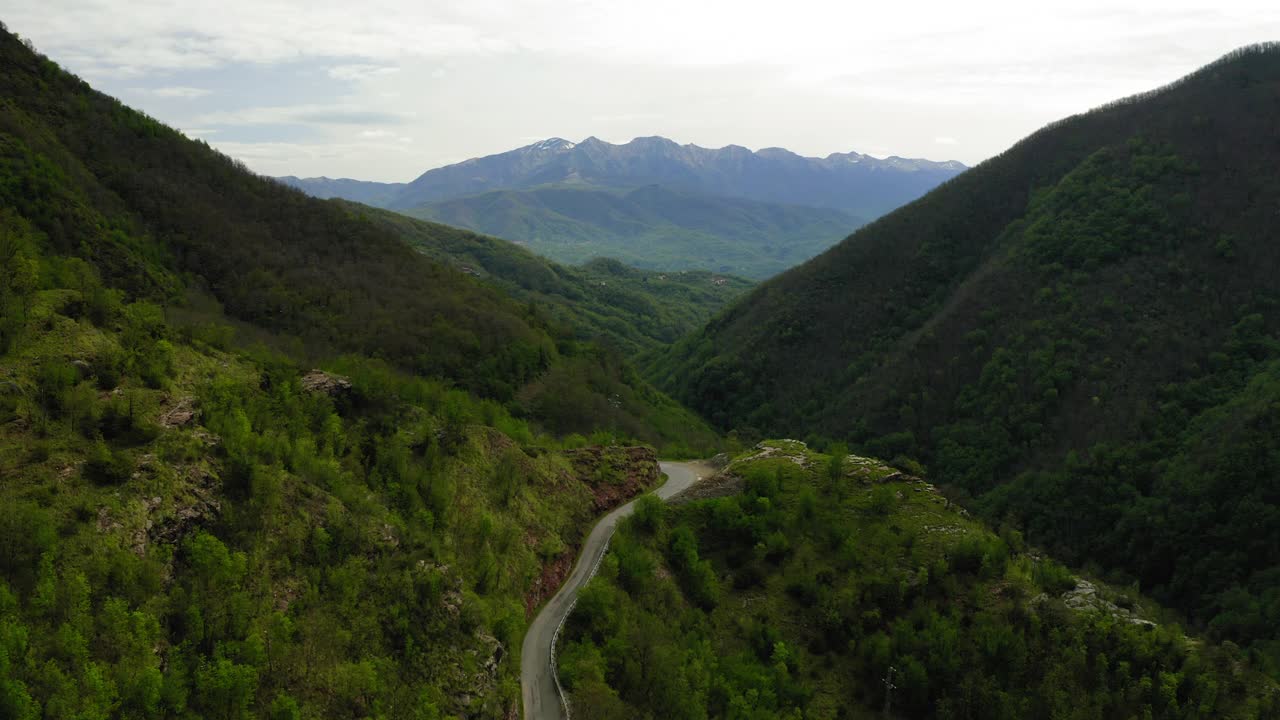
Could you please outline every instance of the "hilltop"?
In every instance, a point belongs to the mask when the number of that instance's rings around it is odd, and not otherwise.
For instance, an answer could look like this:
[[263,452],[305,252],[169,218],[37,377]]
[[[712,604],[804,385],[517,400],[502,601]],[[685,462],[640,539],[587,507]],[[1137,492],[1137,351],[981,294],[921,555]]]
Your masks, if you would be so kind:
[[1015,530],[993,533],[942,496],[930,482],[838,447],[823,455],[794,440],[765,441],[735,457],[704,491],[673,508],[642,498],[634,516],[615,533],[598,575],[583,590],[565,628],[559,666],[574,716],[611,720],[627,718],[883,718],[947,718],[1267,718],[1278,712],[1276,683],[1245,663],[1238,647],[1209,645],[1184,635],[1161,608],[1136,593],[1076,575],[1026,543]]

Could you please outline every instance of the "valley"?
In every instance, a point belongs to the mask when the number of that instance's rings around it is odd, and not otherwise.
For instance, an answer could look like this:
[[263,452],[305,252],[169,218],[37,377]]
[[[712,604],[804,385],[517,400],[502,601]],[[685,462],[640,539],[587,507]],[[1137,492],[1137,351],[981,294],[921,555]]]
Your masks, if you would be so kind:
[[[449,30],[390,44],[381,25],[334,35],[323,63],[305,67],[307,30],[331,21],[323,12],[304,19],[284,66],[247,34],[243,45],[188,34],[156,54],[168,59],[159,90],[145,69],[88,67],[93,86],[0,24],[0,719],[871,720],[1280,718],[1280,45],[1245,46],[1168,85],[1054,122],[971,168],[958,162],[839,152],[811,157],[779,148],[711,147],[642,135],[626,143],[556,138],[437,167],[404,184],[259,172],[290,157],[300,166],[367,153],[398,168],[419,161],[409,127],[432,130],[459,106],[452,75],[547,51]],[[378,64],[386,47],[414,47],[414,92],[455,99],[423,112],[379,107],[400,67]],[[292,83],[268,86],[284,100],[322,87],[339,104],[226,110],[260,89],[216,73],[275,70]],[[172,126],[94,88],[133,77],[156,107],[204,107],[189,131]],[[511,113],[475,110],[474,132],[530,142],[498,128]],[[866,75],[792,75],[837,87]],[[949,129],[929,131],[933,150],[960,145]],[[769,113],[734,118],[728,128],[751,132]],[[722,100],[679,101],[691,119]],[[766,98],[771,75],[753,72],[749,84]],[[252,46],[252,62],[215,59]]]

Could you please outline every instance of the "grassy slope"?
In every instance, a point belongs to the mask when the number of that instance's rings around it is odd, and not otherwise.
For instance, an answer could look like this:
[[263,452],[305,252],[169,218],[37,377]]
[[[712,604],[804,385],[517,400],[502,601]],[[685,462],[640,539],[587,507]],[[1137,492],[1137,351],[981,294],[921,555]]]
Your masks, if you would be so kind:
[[1256,642],[1280,668],[1280,611],[1274,574],[1280,548],[1263,528],[1279,523],[1274,406],[1250,398],[1275,398],[1274,363],[1280,356],[1280,306],[1271,269],[1280,264],[1272,226],[1280,185],[1271,169],[1280,158],[1267,130],[1279,109],[1280,51],[1268,47],[1230,56],[1171,88],[1060,122],[861,231],[817,259],[758,288],[654,365],[652,377],[721,426],[834,436],[886,456],[911,455],[927,463],[937,479],[973,495],[990,516],[1021,521],[1036,540],[1072,562],[1094,561],[1238,641]]
[[499,288],[521,301],[530,302],[550,314],[555,321],[573,329],[582,340],[604,340],[629,355],[667,345],[696,328],[752,285],[748,281],[705,271],[660,272],[637,270],[611,260],[599,260],[575,267],[556,264],[509,242],[460,229],[351,204],[348,209],[397,232],[412,246],[431,257],[497,284]]
[[781,205],[683,192],[652,186],[627,191],[558,187],[493,192],[420,206],[403,211],[411,215],[518,241],[535,251],[561,263],[577,264],[599,257],[614,258],[641,268],[659,270],[707,269],[754,278],[769,277],[815,255],[864,222],[837,210]]
[[[1075,578],[1059,565],[1024,547],[1016,531],[995,535],[951,505],[926,484],[866,458],[846,457],[836,474],[829,456],[813,453],[792,440],[764,443],[736,459],[725,472],[743,480],[742,493],[667,509],[650,503],[618,531],[598,577],[585,589],[566,630],[560,666],[577,714],[595,718],[876,718],[884,707],[883,677],[894,667],[893,717],[930,718],[1272,717],[1278,710],[1275,682],[1241,664],[1240,650],[1189,640],[1149,601],[1099,585],[1093,601],[1072,609]],[[1132,621],[1152,617],[1159,625]]]

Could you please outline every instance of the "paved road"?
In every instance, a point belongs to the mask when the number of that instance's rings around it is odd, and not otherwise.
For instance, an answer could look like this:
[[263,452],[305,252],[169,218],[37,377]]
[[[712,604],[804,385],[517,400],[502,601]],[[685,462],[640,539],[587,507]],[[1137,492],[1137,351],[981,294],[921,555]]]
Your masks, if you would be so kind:
[[[529,627],[522,645],[521,678],[525,720],[564,720],[564,712],[552,672],[550,660],[554,638],[558,628],[571,609],[579,591],[592,576],[610,538],[620,520],[634,511],[634,500],[604,516],[592,530],[583,546],[575,566],[566,582],[537,615]],[[664,500],[692,485],[711,473],[700,463],[660,462],[661,470],[668,475],[667,482],[652,492]]]

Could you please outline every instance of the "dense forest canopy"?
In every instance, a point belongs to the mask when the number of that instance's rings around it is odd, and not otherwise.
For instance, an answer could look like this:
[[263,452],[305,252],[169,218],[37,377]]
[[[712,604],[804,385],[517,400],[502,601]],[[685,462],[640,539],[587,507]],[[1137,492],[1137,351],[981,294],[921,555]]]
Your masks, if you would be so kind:
[[565,334],[613,347],[629,355],[662,347],[698,328],[717,311],[752,285],[749,281],[734,276],[702,271],[657,271],[632,268],[619,261],[601,258],[576,266],[560,265],[504,240],[347,202],[350,211],[394,231],[414,248],[456,268],[496,284],[501,290],[549,315]]
[[1280,46],[1244,48],[1166,88],[1055,123],[924,197],[859,231],[825,254],[761,286],[649,365],[650,377],[724,429],[847,441],[871,453],[923,462],[932,476],[996,521],[1014,520],[1030,538],[1071,563],[1093,563],[1182,610],[1214,636],[1248,644],[1280,673],[1280,548],[1274,528],[1280,527],[1276,365],[1280,360],[1280,296],[1273,273],[1280,263],[1274,210],[1280,203],[1274,120],[1280,112]]
[[719,481],[742,489],[668,509],[648,502],[620,530],[566,628],[560,665],[575,715],[601,720],[735,718],[986,718],[1268,718],[1280,711],[1275,682],[1243,664],[1239,648],[1191,642],[1142,597],[1074,577],[1067,569],[1027,548],[1016,530],[993,534],[938,494],[932,486],[867,457],[813,453],[796,441],[769,441],[738,457]]

